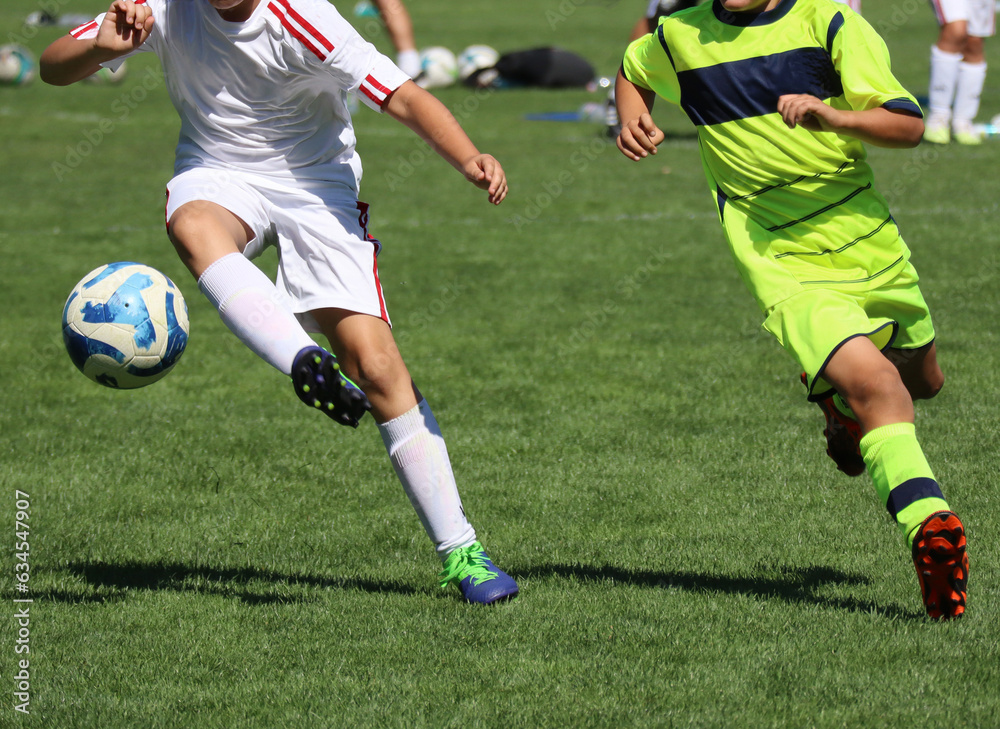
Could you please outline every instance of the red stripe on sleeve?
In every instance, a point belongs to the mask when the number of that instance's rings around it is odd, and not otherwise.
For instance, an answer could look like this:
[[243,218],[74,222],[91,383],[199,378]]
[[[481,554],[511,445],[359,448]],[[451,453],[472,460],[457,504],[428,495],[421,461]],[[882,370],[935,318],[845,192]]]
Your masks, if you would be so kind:
[[69,34],[75,38],[80,38],[84,34],[97,27],[97,20],[93,20],[70,31]]
[[334,45],[327,39],[297,12],[291,6],[288,0],[277,0],[287,11],[290,16],[329,52],[334,50]]
[[292,35],[306,46],[314,55],[321,60],[325,60],[326,55],[313,45],[305,35],[301,33],[277,7],[272,1],[267,7],[279,18],[281,23]]
[[371,75],[370,74],[366,77],[365,81],[371,85],[375,89],[379,91],[385,95],[389,95],[391,92],[391,90],[382,84]]
[[380,98],[374,93],[370,90],[362,83],[360,90],[377,105],[381,107],[381,106],[385,98]]

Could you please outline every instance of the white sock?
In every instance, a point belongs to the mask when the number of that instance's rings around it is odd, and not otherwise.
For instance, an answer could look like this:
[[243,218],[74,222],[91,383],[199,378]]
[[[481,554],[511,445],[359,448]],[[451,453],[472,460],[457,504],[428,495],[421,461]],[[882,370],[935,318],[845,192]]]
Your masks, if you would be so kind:
[[442,560],[456,548],[472,544],[476,539],[476,535],[463,510],[444,440],[433,414],[425,399],[414,408],[378,427],[396,473],[425,530]]
[[979,110],[980,98],[984,85],[987,68],[986,62],[973,64],[960,62],[954,103],[953,126],[956,130],[963,127],[967,128],[971,126]]
[[397,55],[396,65],[412,79],[418,75],[421,69],[419,54],[415,49],[400,51]]
[[605,120],[606,126],[611,127],[617,126],[621,123],[617,112],[615,101],[614,87],[612,86],[609,90],[605,110]]
[[959,67],[962,61],[962,53],[948,53],[933,45],[931,49],[929,92],[928,104],[930,113],[928,123],[947,125],[951,117],[951,109],[954,99],[959,73]]
[[284,374],[290,375],[295,355],[303,348],[316,345],[297,320],[280,293],[264,273],[240,253],[232,253],[221,258],[209,266],[198,279],[199,288],[219,312],[221,318],[228,328],[256,354]]

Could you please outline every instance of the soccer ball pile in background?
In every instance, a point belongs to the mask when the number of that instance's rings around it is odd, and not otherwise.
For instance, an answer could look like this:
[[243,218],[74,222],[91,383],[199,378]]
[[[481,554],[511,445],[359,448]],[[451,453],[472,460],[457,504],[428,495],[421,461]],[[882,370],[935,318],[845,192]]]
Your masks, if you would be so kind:
[[499,58],[499,53],[491,47],[483,45],[473,45],[466,48],[457,56],[448,49],[441,46],[433,46],[420,51],[420,61],[421,71],[416,80],[417,84],[426,89],[447,87],[459,81],[463,81],[479,70],[493,66]]
[[99,267],[85,276],[71,291],[63,310],[62,323],[64,342],[74,364],[87,377],[107,387],[129,389],[145,386],[162,378],[173,368],[183,353],[188,340],[189,324],[186,304],[179,290],[169,278],[154,268],[134,262],[118,262]]
[[26,85],[32,82],[36,74],[37,64],[31,52],[23,46],[16,44],[0,45],[0,84],[12,86]]
[[464,82],[471,76],[481,70],[490,68],[496,64],[500,57],[499,53],[491,47],[486,45],[471,45],[462,51],[457,58],[459,79]]

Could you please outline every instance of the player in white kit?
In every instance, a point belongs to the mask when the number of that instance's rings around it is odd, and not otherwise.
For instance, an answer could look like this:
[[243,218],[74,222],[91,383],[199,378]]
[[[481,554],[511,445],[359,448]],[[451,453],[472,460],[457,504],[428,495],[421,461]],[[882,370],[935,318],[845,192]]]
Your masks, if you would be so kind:
[[[375,111],[386,112],[421,136],[432,148],[498,205],[508,192],[503,168],[492,156],[480,153],[448,110],[361,37],[326,0],[114,0],[108,11],[52,43],[39,59],[42,79],[57,86],[73,83],[138,51],[153,51],[160,59],[171,99],[182,120],[173,175],[167,186],[166,218],[169,236],[180,256],[228,327],[259,356],[292,379],[298,397],[341,423],[354,426],[371,409],[397,475],[443,563],[441,586],[454,582],[469,602],[489,603],[516,595],[517,583],[491,563],[465,515],[438,423],[411,379],[392,336],[377,269],[379,242],[367,233],[368,206],[357,199],[362,170],[346,100],[350,92]],[[273,244],[280,255],[275,284],[249,260]],[[317,346],[306,330],[325,334],[336,356]]]
[[930,143],[945,144],[953,139],[960,144],[981,144],[981,135],[974,130],[973,121],[978,112],[987,69],[982,39],[995,35],[995,0],[930,0],[940,26],[938,41],[931,47],[928,111],[923,138]]

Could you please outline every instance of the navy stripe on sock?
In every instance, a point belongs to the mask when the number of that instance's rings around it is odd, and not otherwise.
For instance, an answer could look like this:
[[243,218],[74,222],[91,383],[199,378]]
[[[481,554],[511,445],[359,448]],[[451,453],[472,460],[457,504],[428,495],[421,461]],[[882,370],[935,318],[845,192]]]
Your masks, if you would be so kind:
[[937,482],[931,478],[913,478],[902,483],[891,490],[888,497],[886,507],[890,515],[895,519],[898,513],[915,502],[925,498],[936,498],[945,499]]

